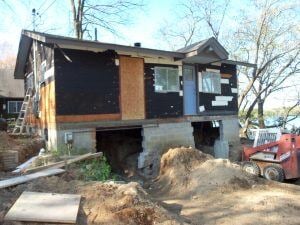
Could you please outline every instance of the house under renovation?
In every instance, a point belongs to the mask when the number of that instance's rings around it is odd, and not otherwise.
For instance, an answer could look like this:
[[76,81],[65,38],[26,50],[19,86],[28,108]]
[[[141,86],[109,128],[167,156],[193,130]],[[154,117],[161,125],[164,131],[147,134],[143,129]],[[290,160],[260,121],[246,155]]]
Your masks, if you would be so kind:
[[160,157],[164,150],[177,146],[190,146],[194,147],[211,146],[212,154],[226,158],[230,152],[230,147],[239,142],[239,133],[237,98],[238,91],[236,65],[255,66],[250,64],[228,60],[228,53],[216,39],[210,38],[175,51],[165,51],[140,47],[139,43],[129,46],[82,40],[72,38],[29,31],[23,31],[21,37],[14,76],[18,79],[25,79],[25,88],[30,99],[26,100],[29,106],[24,108],[27,131],[40,134],[46,140],[48,149],[59,149],[67,145],[74,150],[103,151],[113,166],[117,167],[123,160],[132,156],[137,163],[137,167],[146,175],[157,174]]

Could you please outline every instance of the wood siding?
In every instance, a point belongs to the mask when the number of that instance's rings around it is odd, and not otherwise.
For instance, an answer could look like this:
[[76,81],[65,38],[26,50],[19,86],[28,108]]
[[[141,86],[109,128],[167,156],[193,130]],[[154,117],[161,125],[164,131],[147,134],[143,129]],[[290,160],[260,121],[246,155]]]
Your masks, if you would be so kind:
[[[146,119],[161,118],[166,118],[179,117],[183,116],[183,97],[177,92],[171,92],[163,93],[155,92],[155,88],[154,83],[155,85],[154,74],[154,67],[156,66],[163,67],[167,67],[178,68],[178,65],[156,64],[145,64],[145,75],[146,111]],[[183,77],[179,77],[180,83],[181,83]],[[180,88],[182,91],[182,87],[180,84]]]

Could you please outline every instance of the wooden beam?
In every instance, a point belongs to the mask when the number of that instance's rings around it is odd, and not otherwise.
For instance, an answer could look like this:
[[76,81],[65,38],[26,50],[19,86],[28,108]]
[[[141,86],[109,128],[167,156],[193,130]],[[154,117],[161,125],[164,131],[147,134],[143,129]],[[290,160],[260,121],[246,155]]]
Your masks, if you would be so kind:
[[90,122],[97,121],[116,120],[121,120],[121,115],[119,114],[94,114],[90,115],[57,115],[56,118],[56,122],[62,123],[75,122]]
[[66,171],[62,169],[57,169],[53,168],[55,169],[49,169],[45,170],[35,173],[12,178],[0,181],[0,189],[3,188],[4,188],[17,185],[23,183],[36,179],[42,177],[50,176],[60,174]]
[[58,162],[43,166],[41,166],[33,168],[26,169],[24,172],[26,173],[30,173],[46,169],[51,168],[61,168],[67,165],[71,165],[70,164],[85,160],[97,158],[102,156],[104,154],[101,152],[97,152],[99,153],[89,153],[76,157],[76,158]]

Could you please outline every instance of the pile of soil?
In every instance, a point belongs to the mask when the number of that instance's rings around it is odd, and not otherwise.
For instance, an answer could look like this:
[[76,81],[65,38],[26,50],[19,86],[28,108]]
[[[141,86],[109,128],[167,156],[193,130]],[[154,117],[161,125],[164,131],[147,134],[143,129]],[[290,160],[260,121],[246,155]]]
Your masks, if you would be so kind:
[[[126,184],[118,184],[114,182],[105,183],[99,182],[86,182],[78,180],[67,179],[68,175],[66,172],[63,176],[57,176],[42,178],[12,188],[0,189],[0,224],[7,225],[14,224],[13,222],[3,221],[5,215],[23,191],[49,192],[52,193],[62,193],[79,194],[82,196],[77,220],[77,224],[83,225],[88,224],[99,224],[103,225],[110,224],[148,225],[157,224],[171,225],[182,224],[180,218],[167,211],[151,201],[151,199],[138,183],[133,182]],[[44,223],[22,223],[17,224],[24,224],[39,225]]]
[[3,131],[0,131],[0,150],[3,150],[11,148],[16,146],[17,144],[13,138],[9,136],[7,132]]
[[224,188],[232,189],[241,188],[251,188],[252,185],[265,182],[263,180],[246,173],[237,165],[232,163],[226,159],[215,159],[210,155],[204,153],[199,150],[191,148],[183,148],[178,148],[170,149],[161,157],[160,172],[159,176],[153,188],[159,189],[161,193],[179,197],[191,197],[200,194],[204,194],[209,190]]
[[41,148],[45,148],[45,144],[43,140],[41,138],[37,137],[14,137],[10,136],[7,132],[1,131],[0,132],[0,151],[17,151],[18,153],[19,164],[23,163],[24,162],[30,158],[38,154]]

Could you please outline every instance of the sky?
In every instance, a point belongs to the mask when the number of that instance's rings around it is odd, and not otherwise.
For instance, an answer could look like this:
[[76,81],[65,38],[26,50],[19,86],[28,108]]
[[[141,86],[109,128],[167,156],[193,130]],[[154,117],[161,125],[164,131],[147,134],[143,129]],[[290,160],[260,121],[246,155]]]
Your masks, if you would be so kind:
[[[70,4],[68,0],[4,0],[5,4],[0,0],[0,44],[7,46],[0,55],[0,58],[9,53],[16,54],[22,29],[27,29],[32,30],[32,9],[35,8],[38,14],[37,19],[37,31],[68,36],[73,36],[71,18]],[[132,18],[126,26],[121,26],[117,27],[118,31],[122,34],[119,38],[98,28],[98,41],[113,43],[128,45],[133,45],[134,42],[141,42],[143,47],[170,50],[170,47],[158,35],[158,30],[164,21],[174,19],[178,16],[176,13],[180,4],[180,0],[144,0],[145,6],[142,10],[136,10],[128,16]],[[266,104],[266,108],[275,108],[281,106],[291,104],[285,100],[294,98],[293,91],[289,90],[278,93],[270,98]],[[229,26],[235,26],[236,22],[233,18],[236,11],[250,9],[248,0],[231,0],[231,6],[229,12],[232,18],[226,18],[224,25]]]

